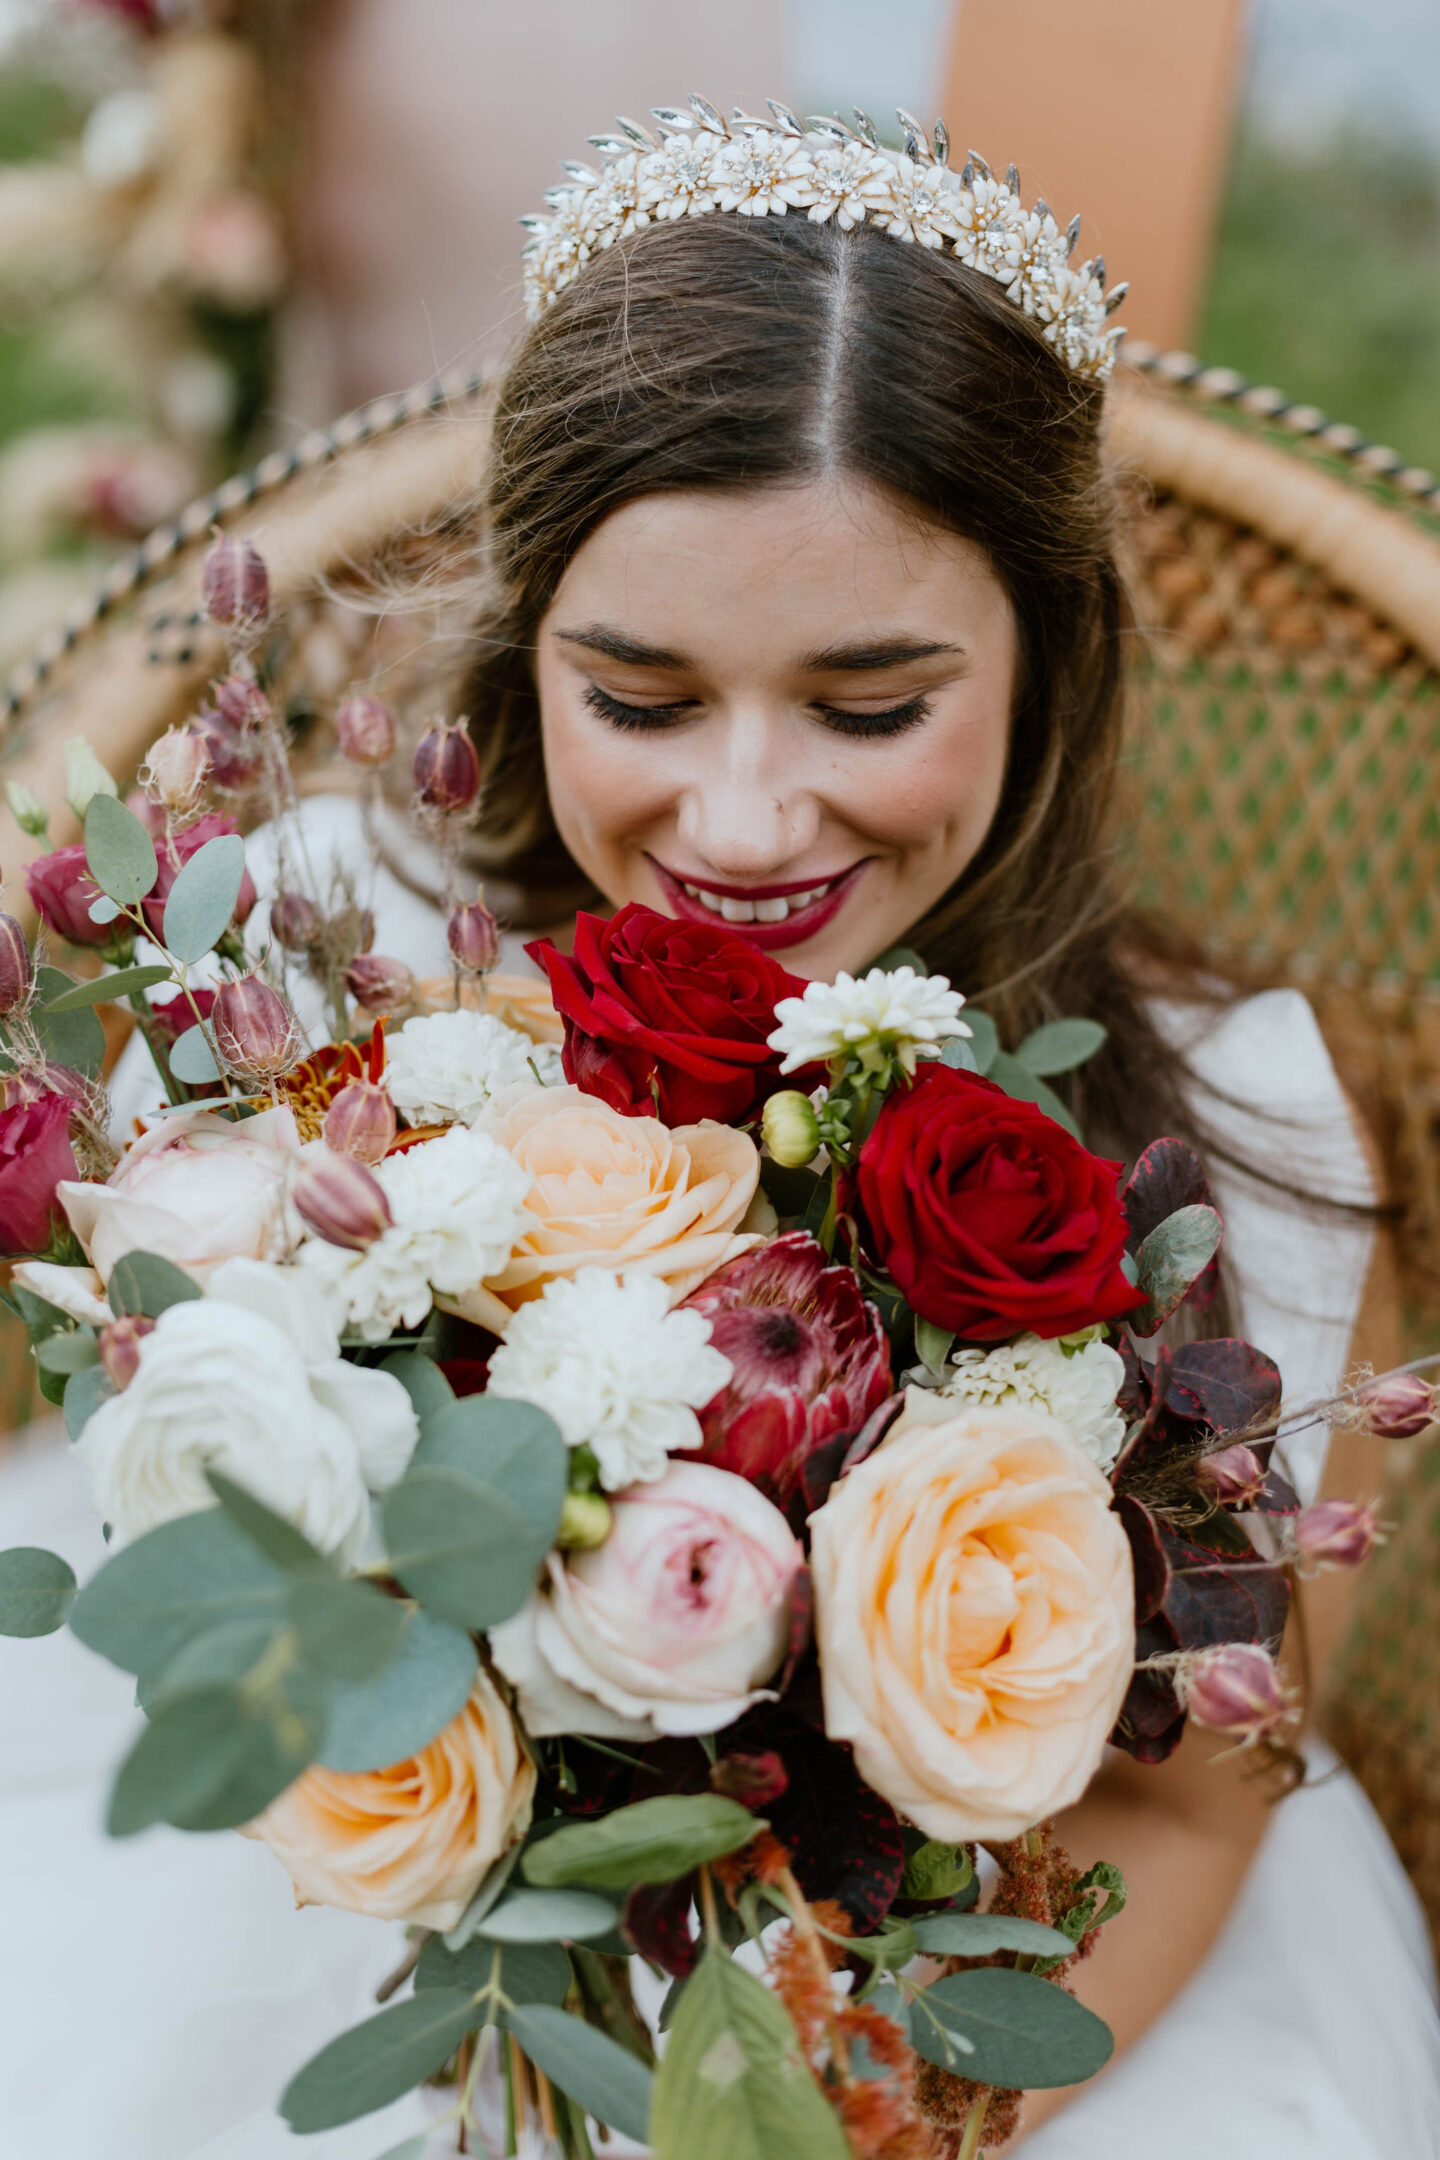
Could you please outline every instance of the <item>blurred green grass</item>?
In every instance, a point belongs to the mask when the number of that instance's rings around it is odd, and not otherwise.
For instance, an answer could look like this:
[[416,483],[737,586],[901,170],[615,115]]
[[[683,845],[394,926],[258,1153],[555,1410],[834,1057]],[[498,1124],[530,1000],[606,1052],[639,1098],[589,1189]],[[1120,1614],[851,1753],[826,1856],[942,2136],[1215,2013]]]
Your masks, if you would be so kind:
[[1326,411],[1417,463],[1440,472],[1440,163],[1421,146],[1366,131],[1302,152],[1268,143],[1242,125],[1232,160],[1213,268],[1195,349],[1210,363],[1227,365]]

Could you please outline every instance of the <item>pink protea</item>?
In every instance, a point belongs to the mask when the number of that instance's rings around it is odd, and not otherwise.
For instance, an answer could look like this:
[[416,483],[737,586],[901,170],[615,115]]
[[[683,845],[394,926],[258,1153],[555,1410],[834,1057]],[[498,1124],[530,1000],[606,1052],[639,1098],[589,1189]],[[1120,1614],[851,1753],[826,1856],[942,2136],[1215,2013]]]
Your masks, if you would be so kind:
[[710,1319],[712,1345],[731,1360],[734,1370],[729,1385],[700,1413],[704,1439],[699,1458],[747,1478],[784,1510],[803,1503],[800,1479],[805,1461],[829,1440],[857,1431],[892,1390],[889,1345],[876,1309],[865,1301],[850,1269],[828,1264],[820,1244],[807,1232],[791,1232],[755,1249],[718,1271],[686,1302]]

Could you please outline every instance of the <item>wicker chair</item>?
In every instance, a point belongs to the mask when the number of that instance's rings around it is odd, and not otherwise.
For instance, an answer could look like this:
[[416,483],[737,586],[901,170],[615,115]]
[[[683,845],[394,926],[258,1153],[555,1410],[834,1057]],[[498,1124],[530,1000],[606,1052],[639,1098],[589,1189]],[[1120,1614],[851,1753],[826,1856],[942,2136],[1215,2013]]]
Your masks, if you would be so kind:
[[[1116,381],[1109,422],[1110,455],[1127,505],[1126,553],[1139,616],[1129,757],[1136,873],[1142,898],[1255,982],[1297,982],[1312,997],[1345,1079],[1370,1116],[1405,1204],[1403,1238],[1417,1329],[1440,1309],[1440,819],[1429,781],[1440,759],[1440,483],[1316,412],[1188,358],[1140,351]],[[16,773],[56,807],[55,836],[65,838],[60,743],[80,723],[115,770],[133,770],[160,729],[192,709],[221,655],[195,606],[198,542],[218,520],[262,541],[279,605],[304,609],[373,559],[399,529],[433,533],[462,511],[484,458],[483,384],[465,375],[370,405],[222,488],[150,540],[14,681],[0,715]],[[1365,1577],[1361,1610],[1332,1680],[1329,1729],[1371,1791],[1440,1926],[1440,1459],[1433,1433],[1399,1472],[1387,1506],[1398,1528]],[[161,584],[165,610],[109,624],[146,589]],[[104,622],[103,664],[84,666],[84,649]],[[338,685],[311,681],[319,703]]]

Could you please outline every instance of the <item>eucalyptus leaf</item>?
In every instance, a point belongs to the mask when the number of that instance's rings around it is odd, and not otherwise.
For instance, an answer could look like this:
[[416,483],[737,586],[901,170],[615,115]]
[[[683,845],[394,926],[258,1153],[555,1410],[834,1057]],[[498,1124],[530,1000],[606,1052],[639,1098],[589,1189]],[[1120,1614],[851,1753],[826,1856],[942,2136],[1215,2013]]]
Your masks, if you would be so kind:
[[87,1366],[71,1375],[65,1386],[63,1401],[63,1411],[68,1435],[72,1441],[79,1438],[90,1418],[103,1403],[113,1398],[118,1391],[102,1364],[96,1363]]
[[84,837],[87,866],[101,890],[123,907],[134,907],[154,888],[158,875],[158,864],[152,838],[142,823],[113,796],[99,792],[91,797],[84,816]]
[[1014,1099],[1028,1101],[1040,1108],[1078,1141],[1082,1139],[1077,1123],[1062,1101],[1046,1083],[1016,1058],[998,1051],[988,1067],[988,1075]]
[[553,1942],[505,1946],[480,1937],[457,1953],[449,1951],[440,1935],[427,1941],[414,1976],[417,1991],[440,1987],[463,1988],[473,1995],[493,1983],[515,2002],[542,2002],[561,2006],[569,1993],[573,1977],[569,1956]]
[[244,841],[237,833],[212,837],[188,859],[177,875],[166,900],[163,917],[163,936],[166,949],[182,964],[193,964],[211,950],[233,919],[245,870]]
[[103,893],[88,909],[89,918],[99,926],[104,926],[117,919],[121,912],[116,903]]
[[946,1913],[917,1919],[913,1925],[920,1950],[931,1956],[986,1957],[1001,1951],[1052,1957],[1067,1957],[1075,1947],[1060,1931],[1024,1917],[978,1913]]
[[42,1010],[46,1012],[61,1013],[93,1006],[139,993],[156,984],[173,979],[171,969],[164,965],[146,965],[122,968],[91,979],[77,982],[48,1001]]
[[850,2145],[803,2056],[793,2023],[776,1995],[714,1944],[708,1944],[675,2007],[665,2053],[655,2079],[648,2133],[653,2160],[801,2160],[849,2160]]
[[529,1882],[542,1888],[578,1884],[601,1888],[627,1888],[637,1883],[666,1883],[739,1849],[769,1825],[737,1802],[715,1793],[662,1795],[623,1807],[604,1817],[569,1824],[526,1849],[521,1870]]
[[301,1654],[309,1665],[331,1679],[354,1683],[376,1678],[386,1670],[398,1653],[405,1630],[406,1607],[369,1584],[318,1574],[298,1577],[293,1583],[287,1603],[288,1617],[298,1636]]
[[938,1376],[944,1373],[946,1361],[955,1338],[955,1333],[917,1315],[914,1328],[916,1354],[928,1370]]
[[443,1938],[448,1951],[460,1951],[479,1932],[484,1919],[499,1901],[516,1870],[523,1848],[519,1843],[514,1843],[489,1867],[470,1902],[453,1928],[445,1931]]
[[1153,1334],[1181,1303],[1218,1250],[1222,1233],[1222,1220],[1216,1210],[1202,1202],[1180,1208],[1160,1222],[1142,1242],[1137,1258],[1137,1281],[1147,1298],[1146,1306],[1126,1318],[1137,1334]]
[[36,997],[32,1016],[41,1047],[48,1060],[93,1077],[99,1074],[106,1050],[104,1029],[98,1016],[91,1008],[51,1014],[45,1009],[49,1001],[71,988],[74,979],[59,969],[41,965],[35,973]]
[[217,1683],[183,1693],[160,1705],[121,1766],[111,1796],[106,1828],[112,1836],[125,1837],[209,1802],[239,1769],[251,1733],[243,1702],[234,1684]]
[[437,1617],[468,1629],[484,1629],[510,1617],[525,1601],[554,1531],[541,1535],[519,1507],[494,1488],[449,1468],[411,1468],[381,1503],[390,1569],[410,1594]]
[[423,2160],[430,2143],[429,2133],[421,2133],[388,2150],[385,2154],[379,2156],[379,2160]]
[[69,1376],[96,1364],[99,1358],[98,1339],[92,1327],[80,1326],[48,1336],[36,1347],[36,1361],[42,1371]]
[[136,1704],[150,1715],[164,1696],[188,1692],[218,1682],[236,1682],[251,1673],[276,1639],[276,1624],[269,1619],[239,1619],[226,1622],[189,1639],[161,1673],[142,1675],[136,1685]]
[[1107,1030],[1097,1022],[1083,1018],[1063,1018],[1037,1028],[1022,1041],[1015,1054],[1033,1075],[1045,1077],[1070,1071],[1091,1059],[1107,1040]]
[[218,1080],[221,1076],[219,1065],[204,1025],[196,1024],[182,1033],[169,1052],[169,1062],[172,1075],[190,1085],[203,1085]]
[[286,2088],[279,2106],[291,2129],[303,2134],[335,2127],[385,2107],[440,2070],[464,2038],[482,2019],[470,1995],[458,1989],[433,1989],[394,2004],[333,2040],[299,2071]]
[[983,1075],[988,1075],[992,1064],[999,1050],[998,1032],[994,1020],[986,1013],[968,1004],[963,1009],[963,1017],[971,1030],[969,1045],[977,1070]]
[[80,1593],[69,1619],[73,1632],[87,1645],[132,1674],[161,1672],[190,1638],[228,1621],[246,1618],[281,1623],[289,1580],[216,1508],[185,1516],[157,1527],[113,1555]]
[[137,1250],[124,1255],[111,1270],[107,1292],[112,1311],[118,1316],[129,1314],[157,1318],[174,1304],[196,1299],[203,1295],[200,1285],[187,1273],[172,1262],[158,1255]]
[[484,1919],[480,1931],[488,1939],[515,1944],[593,1939],[617,1927],[619,1915],[614,1905],[593,1893],[571,1889],[541,1890],[520,1888],[509,1892]]
[[416,1608],[398,1607],[403,1617],[399,1645],[391,1661],[371,1678],[332,1689],[326,1731],[319,1758],[328,1769],[356,1772],[375,1770],[405,1760],[427,1746],[462,1709],[472,1689],[477,1663],[476,1647],[467,1633]]
[[401,1350],[385,1358],[380,1369],[400,1381],[409,1395],[417,1417],[421,1423],[443,1410],[455,1401],[453,1389],[433,1358],[413,1350]]
[[506,2021],[525,2053],[554,2084],[600,2123],[641,2144],[647,2137],[653,2081],[652,2074],[636,2055],[581,2019],[552,2006],[527,2004],[508,2011]]
[[34,1638],[51,1634],[62,1626],[76,1597],[76,1576],[64,1558],[43,1548],[21,1546],[0,1552],[0,1636]]
[[965,1036],[953,1035],[946,1038],[939,1054],[941,1063],[954,1069],[977,1072],[979,1067],[970,1041]]
[[450,1402],[425,1416],[421,1437],[412,1460],[411,1469],[442,1468],[459,1471],[499,1493],[530,1522],[543,1551],[548,1550],[557,1529],[568,1480],[569,1452],[552,1417],[528,1401],[485,1393]]
[[917,1993],[911,2001],[911,2043],[915,2050],[941,2067],[986,2085],[1037,2090],[1076,2084],[1096,2074],[1114,2051],[1110,2028],[1062,1988],[1031,1973],[992,1967],[953,1973]]
[[296,1528],[279,1516],[247,1490],[213,1468],[204,1472],[209,1486],[230,1520],[271,1562],[287,1571],[312,1570],[330,1574],[329,1562]]

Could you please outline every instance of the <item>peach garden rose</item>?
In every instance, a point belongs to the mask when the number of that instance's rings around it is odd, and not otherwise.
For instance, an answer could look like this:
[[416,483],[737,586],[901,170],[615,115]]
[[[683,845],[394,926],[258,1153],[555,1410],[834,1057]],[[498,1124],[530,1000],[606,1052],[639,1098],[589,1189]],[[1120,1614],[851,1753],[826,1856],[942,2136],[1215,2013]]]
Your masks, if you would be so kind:
[[1035,1410],[993,1406],[963,1409],[914,1388],[884,1444],[840,1481],[809,1523],[827,1733],[852,1745],[861,1775],[927,1836],[949,1842],[1012,1837],[1080,1797],[1098,1764],[1131,1678],[1135,1651],[1131,1558],[1107,1482],[1057,1420]]
[[418,1755],[370,1773],[337,1772],[313,1765],[245,1831],[268,1845],[291,1874],[299,1904],[325,1904],[380,1919],[408,1921],[442,1930],[455,1926],[487,1870],[529,1826],[536,1774],[501,1694],[482,1668],[460,1713]]

